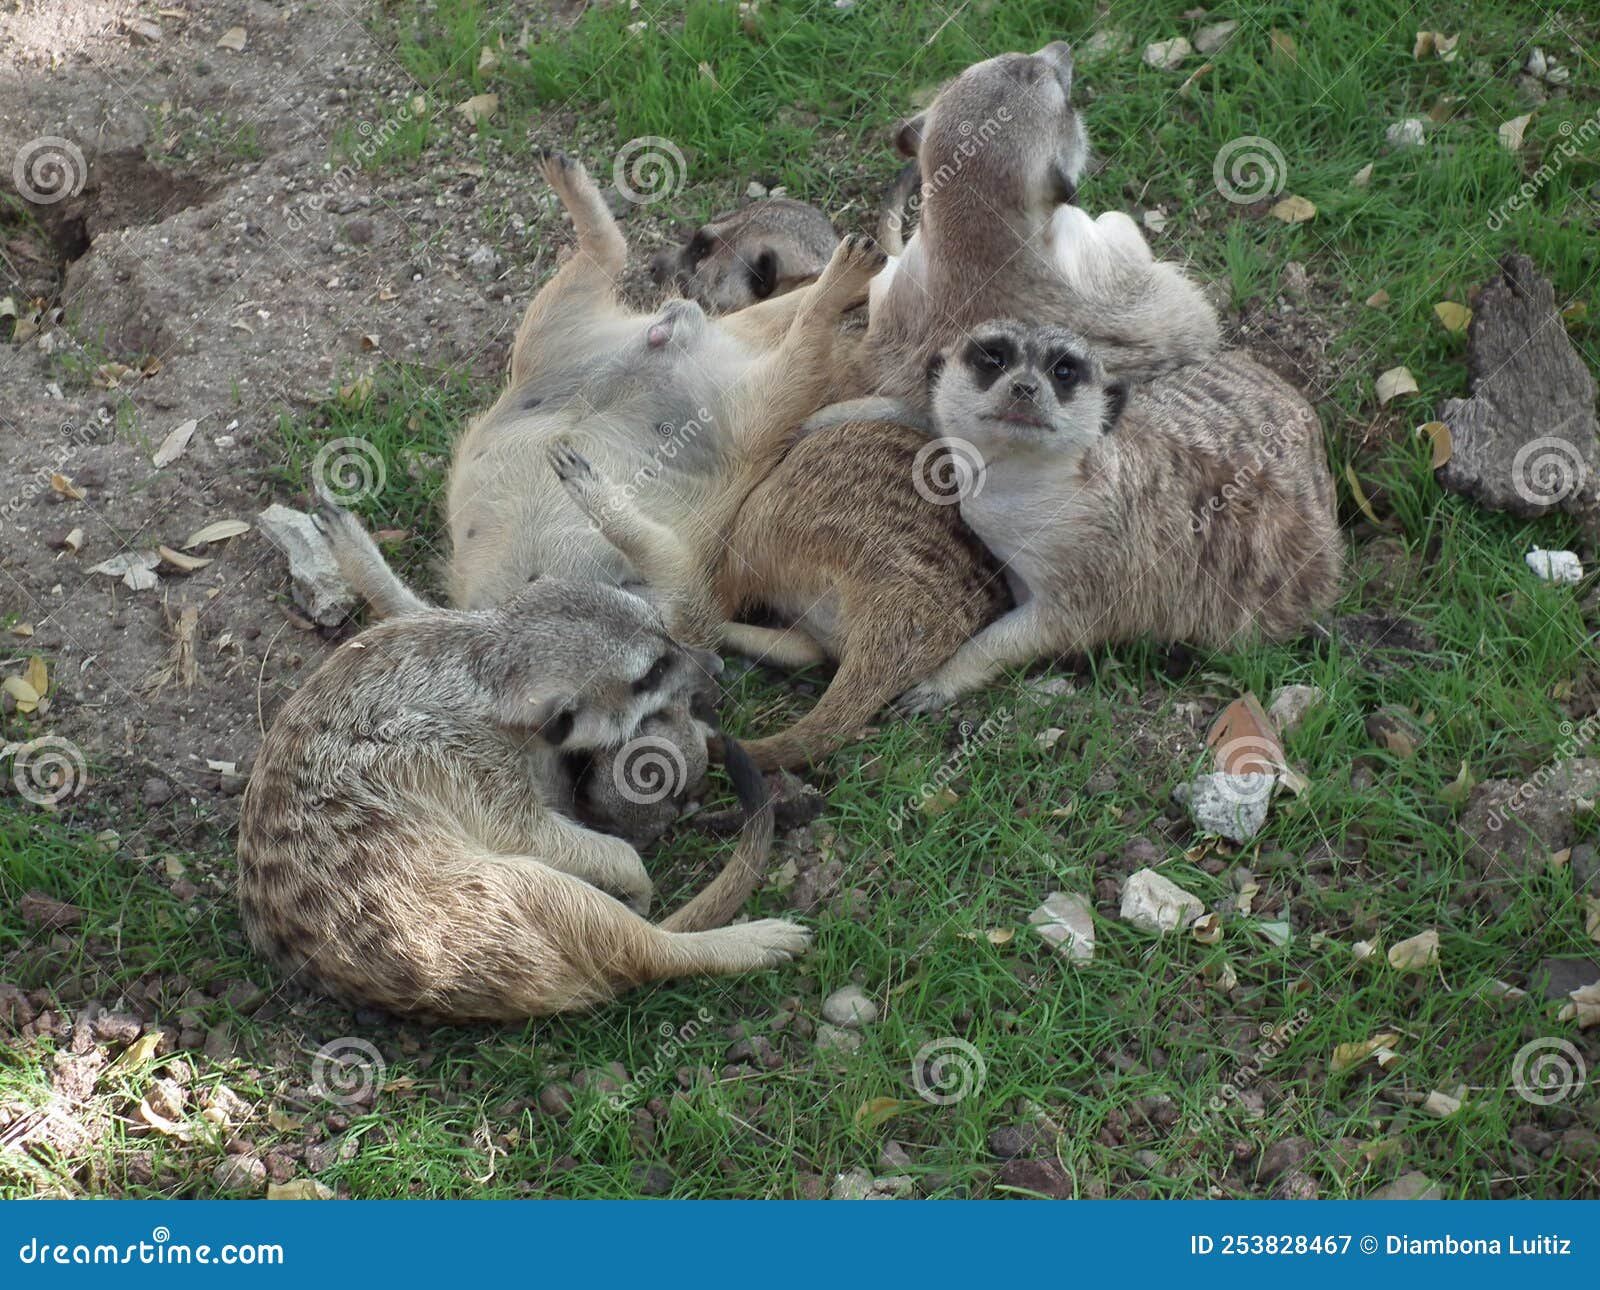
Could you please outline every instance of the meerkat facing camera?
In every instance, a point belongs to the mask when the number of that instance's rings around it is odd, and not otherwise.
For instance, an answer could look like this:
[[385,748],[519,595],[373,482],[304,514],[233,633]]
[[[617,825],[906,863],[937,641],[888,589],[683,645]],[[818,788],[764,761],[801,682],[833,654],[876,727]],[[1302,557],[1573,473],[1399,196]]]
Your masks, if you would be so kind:
[[[1118,211],[1092,218],[1073,204],[1088,157],[1088,135],[1072,102],[1073,66],[1068,45],[1056,41],[1032,55],[1009,53],[972,65],[945,87],[923,113],[901,124],[895,146],[920,165],[921,221],[901,253],[873,283],[863,359],[881,393],[921,399],[927,360],[975,324],[1004,313],[1069,326],[1093,344],[1112,376],[1139,382],[1213,355],[1221,343],[1216,312],[1177,266],[1155,260],[1136,223]],[[889,201],[904,203],[908,187],[898,184]]]
[[672,286],[714,313],[732,312],[811,283],[821,274],[840,239],[827,215],[814,207],[784,197],[767,197],[711,219],[678,246],[657,253],[650,261],[651,276],[658,285]]
[[[496,610],[414,609],[346,641],[284,706],[270,728],[245,793],[240,821],[238,886],[245,927],[255,947],[287,973],[354,1003],[451,1020],[516,1019],[593,1006],[632,986],[672,976],[746,971],[783,962],[805,949],[808,932],[780,919],[723,927],[759,882],[773,840],[772,810],[759,774],[733,741],[724,741],[727,766],[749,816],[728,867],[693,900],[659,925],[645,920],[653,886],[635,849],[619,839],[587,829],[563,813],[567,756],[642,747],[671,762],[686,752],[658,734],[657,721],[681,730],[704,684],[706,660],[672,641],[656,611],[632,594],[594,582],[541,578]],[[693,776],[657,762],[678,800]]]
[[[989,321],[930,365],[931,400],[937,432],[967,459],[961,514],[1004,565],[1018,606],[966,642],[946,664],[903,696],[901,708],[927,711],[991,682],[1004,670],[1045,657],[1143,637],[1223,649],[1252,637],[1283,638],[1301,629],[1337,595],[1341,561],[1334,497],[1315,413],[1284,417],[1289,387],[1231,391],[1236,417],[1214,427],[1185,416],[1181,400],[1215,395],[1214,389],[1186,392],[1170,381],[1131,393],[1107,381],[1099,360],[1081,338],[1064,328]],[[1193,381],[1213,380],[1211,368],[1198,368]]]

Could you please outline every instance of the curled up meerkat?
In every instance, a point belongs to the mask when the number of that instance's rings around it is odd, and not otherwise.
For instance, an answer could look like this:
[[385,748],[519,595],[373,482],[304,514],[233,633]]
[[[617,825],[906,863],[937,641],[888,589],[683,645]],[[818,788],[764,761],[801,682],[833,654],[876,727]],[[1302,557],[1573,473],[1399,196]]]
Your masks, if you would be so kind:
[[930,365],[931,400],[936,431],[955,450],[964,470],[962,516],[1003,563],[1018,606],[967,641],[943,667],[911,689],[899,704],[904,710],[929,710],[989,683],[1003,671],[1037,659],[1143,637],[1223,649],[1253,637],[1282,638],[1299,631],[1337,596],[1341,555],[1334,496],[1315,413],[1285,418],[1285,390],[1262,392],[1236,406],[1237,417],[1216,426],[1192,419],[1147,388],[1132,395],[1107,380],[1097,357],[1081,338],[1064,328],[997,321],[979,325]]
[[543,159],[542,170],[573,219],[578,247],[530,303],[515,338],[507,387],[497,402],[471,425],[457,446],[447,487],[447,516],[451,537],[450,602],[474,609],[497,603],[538,575],[591,578],[622,586],[641,584],[640,572],[573,507],[546,463],[545,450],[556,438],[574,437],[597,467],[622,484],[650,522],[703,541],[716,531],[725,482],[758,442],[781,455],[785,435],[855,378],[849,363],[834,355],[841,319],[865,300],[868,280],[883,258],[857,238],[841,243],[814,285],[713,322],[694,301],[673,298],[653,313],[637,313],[621,304],[617,287],[628,249],[598,190],[579,163],[554,154]]
[[[772,809],[758,773],[733,741],[724,741],[728,769],[749,816],[728,866],[694,900],[657,925],[645,920],[652,886],[636,850],[619,839],[587,829],[564,813],[565,757],[649,742],[657,721],[681,730],[704,683],[706,662],[672,641],[655,611],[637,596],[600,583],[551,578],[539,578],[498,609],[474,611],[431,609],[417,601],[341,646],[282,708],[267,735],[245,794],[240,823],[238,888],[246,931],[255,947],[288,974],[356,1004],[455,1020],[514,1019],[593,1006],[631,987],[672,976],[747,971],[784,962],[805,949],[808,932],[780,919],[723,927],[759,882],[772,843]],[[685,756],[670,740],[657,739],[657,756]]]
[[658,252],[650,261],[651,276],[657,284],[674,286],[712,312],[725,314],[812,283],[821,273],[840,239],[827,215],[814,207],[784,197],[767,197],[718,216],[704,224],[680,245]]
[[[1089,152],[1087,132],[1071,100],[1073,65],[1068,45],[1056,41],[1033,54],[1007,53],[971,66],[942,89],[925,111],[902,124],[894,137],[899,150],[919,163],[920,220],[904,249],[872,285],[864,361],[880,392],[921,399],[927,360],[973,325],[996,316],[1020,317],[1068,326],[1094,346],[1112,377],[1140,382],[1213,355],[1221,344],[1215,309],[1176,265],[1155,260],[1136,223],[1118,211],[1093,218],[1074,204]],[[903,176],[888,200],[903,206],[911,190]],[[898,227],[898,211],[885,211],[885,228]]]

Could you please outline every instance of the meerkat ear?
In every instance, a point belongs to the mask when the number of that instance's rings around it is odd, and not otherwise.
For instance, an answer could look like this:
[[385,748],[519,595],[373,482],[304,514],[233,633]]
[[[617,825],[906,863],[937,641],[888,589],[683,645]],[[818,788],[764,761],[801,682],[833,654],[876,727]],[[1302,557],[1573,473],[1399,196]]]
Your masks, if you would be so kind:
[[1058,159],[1051,163],[1049,175],[1051,201],[1057,205],[1067,205],[1074,203],[1077,193],[1077,185],[1065,163]]
[[930,390],[940,377],[945,363],[945,359],[942,353],[935,353],[928,359],[925,369],[925,384]]
[[496,702],[494,713],[497,722],[504,727],[538,737],[553,747],[560,747],[571,735],[576,723],[576,706],[568,694],[555,694],[519,693],[515,691]]
[[750,265],[750,279],[749,284],[752,292],[758,300],[768,299],[777,290],[779,274],[776,253],[770,248],[763,248]]
[[926,122],[926,113],[921,113],[904,121],[897,127],[893,136],[893,146],[904,156],[915,159],[919,154]]
[[1073,61],[1070,47],[1066,41],[1054,41],[1039,50],[1035,56],[1042,58],[1051,64],[1064,95],[1070,98],[1073,80]]
[[1126,384],[1119,382],[1107,386],[1105,394],[1105,405],[1102,422],[1102,432],[1108,434],[1114,430],[1126,406],[1128,395],[1128,388]]

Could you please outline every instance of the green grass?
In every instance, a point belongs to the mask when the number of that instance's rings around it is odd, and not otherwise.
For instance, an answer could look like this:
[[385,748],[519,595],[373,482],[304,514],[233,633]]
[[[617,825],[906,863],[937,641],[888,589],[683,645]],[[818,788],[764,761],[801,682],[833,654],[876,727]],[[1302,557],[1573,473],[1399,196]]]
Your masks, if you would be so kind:
[[[1442,493],[1410,428],[1465,384],[1464,343],[1433,318],[1436,301],[1466,299],[1510,247],[1531,253],[1565,303],[1590,300],[1599,140],[1586,140],[1522,209],[1489,227],[1507,197],[1599,106],[1594,62],[1571,55],[1540,7],[1446,5],[1423,17],[1393,0],[1358,5],[1276,4],[1209,15],[1249,19],[1190,98],[1137,56],[1145,42],[1192,31],[1168,5],[1113,4],[1131,50],[1079,63],[1079,95],[1104,164],[1082,195],[1090,209],[1163,206],[1171,239],[1246,312],[1272,312],[1289,261],[1306,265],[1321,302],[1303,307],[1332,339],[1332,382],[1318,394],[1336,470],[1355,469],[1384,526],[1364,522],[1340,483],[1352,541],[1349,591],[1337,615],[1383,610],[1415,621],[1435,647],[1373,669],[1335,637],[1212,655],[1174,677],[1153,648],[1098,654],[1061,698],[1019,678],[964,706],[967,721],[1010,713],[1004,732],[962,763],[946,810],[891,818],[951,754],[952,718],[893,721],[819,775],[829,799],[808,844],[843,865],[838,890],[813,917],[815,950],[796,966],[747,978],[662,985],[597,1014],[516,1028],[425,1031],[307,1001],[272,1019],[236,1018],[241,1063],[199,1065],[252,1101],[251,1137],[270,1148],[269,1108],[310,1122],[331,1108],[308,1093],[310,1052],[338,1035],[363,1035],[382,1049],[390,1083],[373,1108],[346,1111],[359,1150],[318,1175],[356,1195],[636,1195],[658,1165],[678,1196],[789,1196],[852,1167],[914,1174],[924,1195],[1005,1194],[984,1143],[992,1129],[1046,1115],[1077,1195],[1266,1194],[1247,1151],[1293,1135],[1312,1143],[1305,1167],[1326,1196],[1366,1194],[1397,1171],[1421,1169],[1453,1195],[1594,1196],[1600,1184],[1578,1159],[1513,1157],[1511,1129],[1594,1124],[1594,1093],[1545,1111],[1511,1090],[1512,1057],[1532,1038],[1563,1036],[1600,1065],[1594,1039],[1553,1021],[1540,1001],[1483,999],[1492,981],[1529,983],[1542,957],[1594,955],[1566,868],[1487,883],[1460,830],[1448,787],[1459,774],[1521,780],[1548,762],[1598,691],[1593,617],[1582,592],[1537,583],[1521,555],[1578,540],[1568,520],[1513,521]],[[498,5],[393,4],[380,30],[430,103],[429,121],[389,132],[376,164],[404,169],[495,138],[513,159],[577,120],[578,150],[607,172],[615,148],[641,134],[670,138],[689,160],[674,214],[704,214],[758,176],[827,207],[866,201],[898,168],[883,134],[926,88],[984,54],[1089,35],[1095,7],[1029,0],[964,7],[948,25],[939,7],[763,0],[753,37],[731,3],[593,7],[572,30],[491,19]],[[0,930],[0,945],[25,987],[93,973],[108,977],[102,998],[152,972],[212,983],[267,973],[242,950],[221,859],[193,914],[160,883],[158,857],[130,860],[113,880],[73,827],[0,813],[6,895],[36,885],[86,908],[81,945],[38,956],[36,937]],[[284,491],[303,492],[319,447],[355,435],[377,446],[386,485],[359,507],[368,522],[411,534],[389,554],[419,582],[436,542],[441,461],[465,416],[489,398],[460,379],[403,368],[282,426]],[[1194,847],[1169,796],[1202,762],[1190,709],[1291,683],[1320,685],[1330,698],[1287,743],[1310,788],[1278,799],[1262,835],[1240,853]],[[1085,892],[1136,867],[1124,851],[1139,836],[1155,846],[1163,872],[1214,907],[1230,893],[1229,867],[1249,867],[1262,885],[1252,915],[1229,914],[1220,943],[1146,936],[1103,916],[1094,964],[1074,970],[1046,949],[1025,919],[1049,890]],[[7,1185],[21,1194],[87,1176],[94,1191],[209,1194],[214,1143],[183,1148],[150,1185],[128,1178],[122,1128]],[[1218,196],[1211,167],[1221,145],[1244,134],[1270,138],[1317,218],[1292,227]],[[820,1057],[803,1031],[827,992],[860,981],[885,1012],[853,1054]],[[1526,110],[1511,72],[1537,43],[1572,67],[1569,98],[1539,108],[1517,155],[1497,143],[1497,124]],[[917,1051],[950,1038],[972,1045],[985,1067],[981,1088],[948,1106],[923,1103],[911,1082]],[[768,731],[812,702],[772,673],[734,670],[726,709],[736,732]],[[612,1062],[652,1073],[623,1112],[583,1088],[566,1123],[529,1106],[542,1086]],[[1262,1119],[1240,1101],[1209,1111],[1262,1038],[1304,1009],[1309,1016],[1264,1067]],[[1409,975],[1352,954],[1355,941],[1393,942],[1434,927],[1442,940],[1439,972]],[[669,904],[728,849],[687,829],[656,858]],[[0,1051],[0,1102],[45,1098],[47,1053]],[[1421,150],[1389,149],[1384,127],[1458,94],[1465,101]],[[1331,1072],[1333,1048],[1388,1030],[1402,1035],[1397,1065]],[[1403,709],[1423,733],[1414,757],[1379,749],[1365,723],[1382,708]],[[492,90],[502,105],[476,138],[447,117],[449,104]],[[767,1037],[783,1061],[722,1072],[739,1032]],[[1463,35],[1454,63],[1411,58],[1418,25]],[[1379,409],[1372,380],[1404,362],[1422,393]],[[772,916],[791,905],[784,850],[754,912]],[[1415,1105],[1422,1095],[1468,1085],[1465,1107],[1441,1119]],[[875,1165],[888,1138],[913,1152],[908,1171]],[[1596,368],[1595,323],[1577,317],[1569,330]],[[857,1111],[885,1097],[912,1103],[881,1124]],[[1269,54],[1270,30],[1293,33],[1297,63]],[[1205,982],[1226,963],[1239,982],[1230,995]],[[1291,935],[1281,946],[1260,929],[1287,916]],[[477,71],[484,46],[500,51],[495,71]],[[1051,749],[1034,738],[1048,726],[1067,730]]]

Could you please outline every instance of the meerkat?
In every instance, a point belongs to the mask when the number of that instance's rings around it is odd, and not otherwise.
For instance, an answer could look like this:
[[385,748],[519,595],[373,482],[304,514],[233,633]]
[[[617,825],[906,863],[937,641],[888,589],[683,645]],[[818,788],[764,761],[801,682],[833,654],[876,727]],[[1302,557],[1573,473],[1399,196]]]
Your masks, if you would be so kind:
[[[1183,400],[1203,401],[1210,390],[1187,394],[1169,382],[1132,392],[1108,381],[1099,359],[1080,336],[1057,326],[994,322],[979,325],[930,365],[931,403],[937,433],[966,454],[968,473],[960,504],[963,518],[1003,563],[1017,606],[960,647],[949,661],[901,698],[902,710],[927,711],[987,684],[1005,670],[1042,658],[1141,637],[1224,649],[1251,637],[1284,638],[1302,629],[1337,596],[1341,556],[1334,496],[1314,411],[1286,417],[1285,408],[1300,407],[1288,386],[1242,394],[1230,383],[1236,416],[1215,426],[1193,418]],[[1202,367],[1195,380],[1216,380],[1214,367]]]
[[628,249],[597,188],[578,162],[548,154],[541,168],[573,219],[578,249],[531,301],[514,342],[507,388],[492,408],[472,424],[457,446],[447,488],[447,515],[453,548],[448,570],[451,604],[467,609],[497,604],[539,574],[587,578],[633,587],[645,581],[570,503],[545,461],[545,448],[556,438],[576,436],[591,460],[626,487],[644,515],[668,529],[710,539],[727,474],[756,450],[781,454],[782,437],[832,397],[848,365],[834,360],[842,316],[865,301],[869,281],[885,258],[867,238],[841,241],[818,280],[809,287],[713,323],[696,302],[674,298],[652,314],[638,314],[621,305],[616,288]]
[[[997,315],[1023,316],[1070,327],[1093,344],[1112,376],[1137,382],[1210,357],[1220,347],[1220,328],[1213,308],[1176,265],[1155,260],[1136,223],[1118,211],[1092,218],[1074,203],[1089,154],[1088,135],[1071,100],[1073,65],[1068,45],[1057,41],[1030,55],[1010,53],[970,66],[940,92],[925,112],[903,123],[895,135],[896,148],[919,163],[921,220],[902,251],[872,285],[863,359],[880,393],[921,399],[927,360],[974,325]],[[906,185],[898,185],[889,201],[905,201]]]
[[660,286],[673,286],[711,312],[729,313],[809,284],[819,277],[840,239],[827,215],[814,207],[781,196],[759,199],[702,225],[680,245],[657,253],[650,261],[651,278]]
[[[543,577],[494,610],[410,609],[343,644],[283,707],[267,734],[244,797],[240,824],[238,886],[245,927],[254,946],[287,974],[355,1004],[451,1020],[510,1020],[590,1007],[632,987],[667,977],[747,971],[782,963],[806,949],[807,930],[779,919],[724,926],[759,882],[772,843],[772,809],[759,774],[732,740],[723,740],[726,764],[748,815],[735,853],[722,873],[688,904],[658,925],[644,919],[653,888],[637,852],[623,840],[587,829],[562,811],[563,758],[645,744],[670,760],[676,747],[658,736],[656,722],[682,727],[705,680],[704,661],[670,639],[657,612],[638,597],[603,583]],[[669,791],[688,781],[669,766]]]
[[[865,399],[824,409],[802,428],[802,436],[778,466],[752,486],[729,527],[725,543],[691,586],[667,588],[666,600],[685,606],[681,617],[696,623],[709,642],[790,669],[837,661],[835,676],[814,707],[787,729],[746,744],[748,755],[763,769],[798,768],[821,760],[848,742],[882,707],[915,681],[933,672],[977,631],[1011,606],[1007,587],[996,561],[961,520],[949,464],[930,445],[919,419],[885,400]],[[659,550],[673,535],[639,522],[622,491],[574,451],[557,448],[551,463],[577,503],[640,566],[669,581],[679,569],[696,568],[696,557]],[[728,621],[757,608],[773,613],[788,626],[775,628]]]

